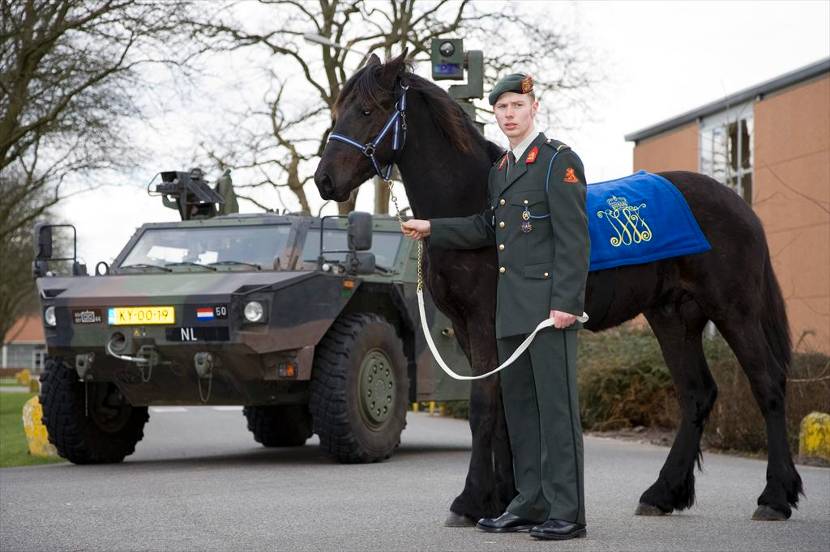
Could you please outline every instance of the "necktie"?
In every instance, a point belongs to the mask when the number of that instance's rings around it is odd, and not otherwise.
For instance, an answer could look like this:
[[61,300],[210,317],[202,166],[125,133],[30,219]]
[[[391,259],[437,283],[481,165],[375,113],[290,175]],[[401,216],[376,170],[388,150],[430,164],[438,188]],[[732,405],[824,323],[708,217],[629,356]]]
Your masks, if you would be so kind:
[[515,166],[516,162],[516,160],[515,156],[511,149],[508,153],[508,165],[506,173],[506,178],[509,178],[509,173],[511,168]]

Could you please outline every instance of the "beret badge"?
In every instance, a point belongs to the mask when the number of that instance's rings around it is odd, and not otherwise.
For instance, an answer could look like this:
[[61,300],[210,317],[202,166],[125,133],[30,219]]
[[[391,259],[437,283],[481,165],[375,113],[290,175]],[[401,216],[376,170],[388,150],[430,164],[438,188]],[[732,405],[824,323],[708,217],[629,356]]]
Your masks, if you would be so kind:
[[527,94],[533,90],[533,80],[532,76],[528,75],[522,79],[521,84],[521,94]]

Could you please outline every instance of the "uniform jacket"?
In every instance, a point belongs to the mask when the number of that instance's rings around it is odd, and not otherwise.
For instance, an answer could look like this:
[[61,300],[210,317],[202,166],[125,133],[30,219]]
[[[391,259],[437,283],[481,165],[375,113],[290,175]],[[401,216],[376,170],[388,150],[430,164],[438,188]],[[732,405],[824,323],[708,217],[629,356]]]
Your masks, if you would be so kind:
[[[497,294],[496,338],[531,333],[538,323],[548,317],[551,309],[578,315],[583,314],[585,289],[590,255],[590,242],[586,209],[586,185],[583,166],[578,156],[566,145],[539,133],[507,176],[507,153],[495,162],[490,171],[488,181],[488,208],[483,212],[465,217],[439,218],[431,220],[430,246],[449,249],[473,249],[496,245],[498,254],[499,275]],[[524,211],[532,227],[529,232],[521,231]],[[577,321],[566,329],[579,329],[583,324]]]

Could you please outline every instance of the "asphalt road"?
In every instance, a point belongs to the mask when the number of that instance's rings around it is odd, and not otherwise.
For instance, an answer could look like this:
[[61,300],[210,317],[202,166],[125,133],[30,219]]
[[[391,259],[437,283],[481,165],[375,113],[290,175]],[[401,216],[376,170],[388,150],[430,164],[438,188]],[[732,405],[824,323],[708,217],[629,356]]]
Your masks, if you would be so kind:
[[789,522],[754,522],[749,519],[765,480],[765,462],[716,454],[705,454],[703,473],[698,474],[697,505],[690,511],[661,518],[643,518],[632,515],[640,493],[653,481],[669,449],[590,436],[585,442],[588,539],[564,542],[540,542],[524,534],[491,535],[471,528],[446,528],[441,526],[451,500],[462,487],[469,457],[470,439],[467,422],[410,413],[401,447],[390,461],[372,465],[338,465],[321,454],[314,439],[300,449],[265,449],[256,444],[247,432],[240,410],[207,408],[153,409],[144,440],[125,464],[105,466],[78,466],[62,464],[0,470],[0,551],[265,550],[423,550],[499,551],[504,550],[675,550],[828,551],[830,540],[830,469],[798,466],[808,495]]

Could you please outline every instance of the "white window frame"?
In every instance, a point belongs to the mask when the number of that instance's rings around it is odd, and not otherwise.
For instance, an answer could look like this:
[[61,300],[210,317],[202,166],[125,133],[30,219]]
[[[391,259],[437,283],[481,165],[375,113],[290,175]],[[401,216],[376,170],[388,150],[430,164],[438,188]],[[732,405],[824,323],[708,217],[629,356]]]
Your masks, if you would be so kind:
[[[45,361],[47,356],[47,352],[45,347],[35,345],[32,351],[32,360],[31,364],[30,369],[33,374],[40,373],[44,370]],[[39,356],[40,358],[40,363],[37,362]]]
[[[731,178],[735,177],[736,187],[730,186],[727,182],[723,182],[751,204],[754,198],[755,186],[754,168],[755,164],[754,137],[754,102],[750,101],[729,108],[701,119],[699,123],[698,136],[698,171],[716,178],[703,164],[705,141],[711,131],[717,128],[728,129],[729,124],[737,122],[737,168],[734,173],[729,161],[728,156],[728,150],[723,152],[726,157],[725,167],[727,181]],[[741,120],[747,120],[749,140],[750,163],[748,168],[743,168],[743,137],[740,125]],[[742,184],[742,178],[749,173],[752,186],[749,198],[743,193]],[[724,146],[728,148],[728,132]]]

